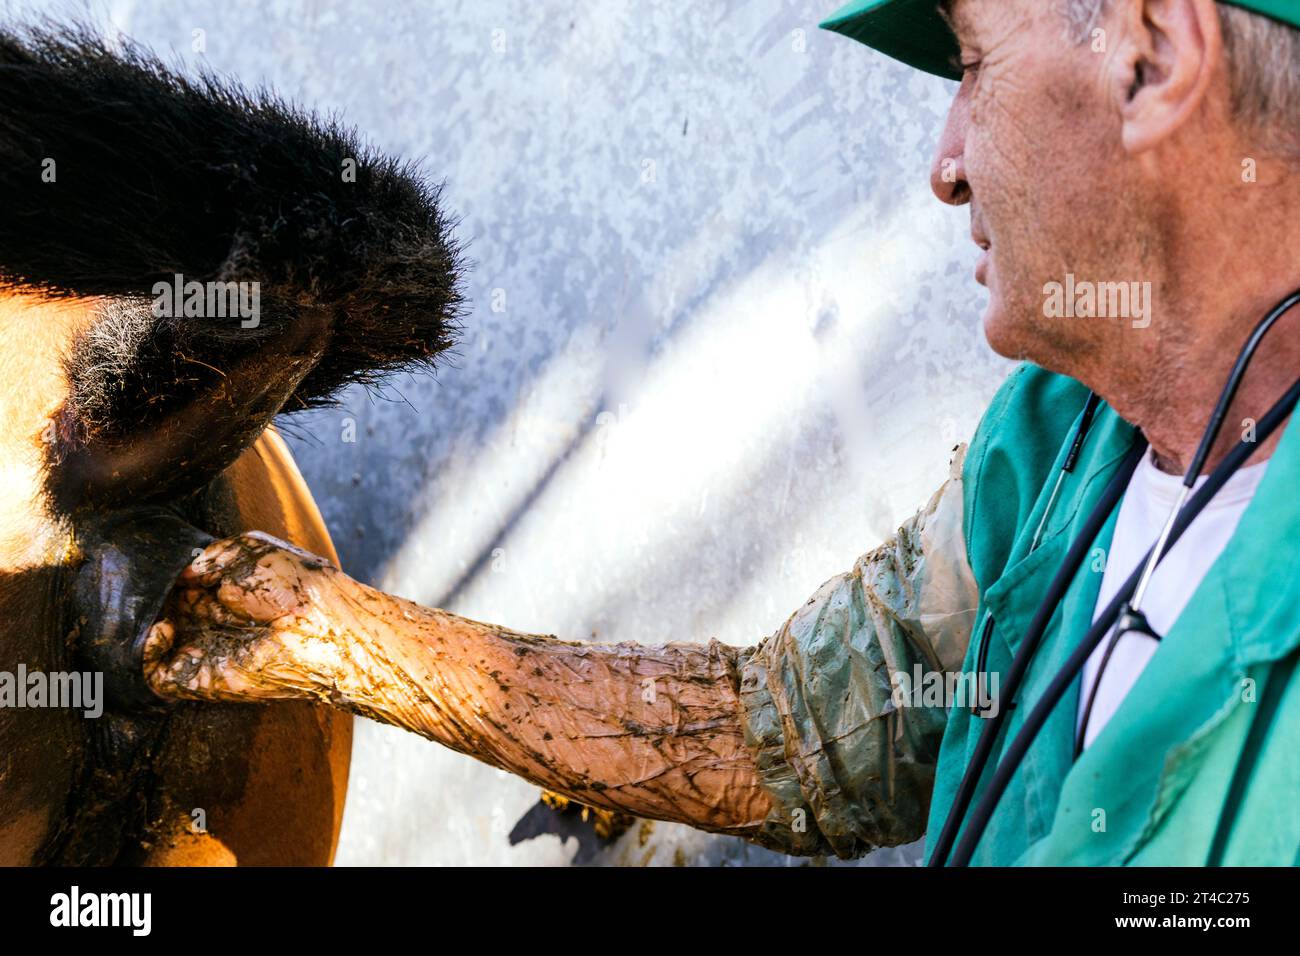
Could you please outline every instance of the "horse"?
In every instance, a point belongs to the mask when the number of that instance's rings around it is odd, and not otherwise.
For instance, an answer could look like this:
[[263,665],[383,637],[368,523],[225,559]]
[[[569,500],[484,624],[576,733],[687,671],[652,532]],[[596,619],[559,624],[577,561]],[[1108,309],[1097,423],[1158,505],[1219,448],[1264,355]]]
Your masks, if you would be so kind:
[[0,672],[103,681],[103,713],[52,706],[0,707],[0,864],[328,864],[338,843],[350,756],[351,716],[310,701],[236,707],[150,701],[134,691],[144,633],[180,569],[211,540],[255,527],[338,563],[325,524],[275,424],[276,416],[335,403],[349,385],[373,386],[395,370],[435,369],[461,329],[463,256],[440,192],[416,167],[367,147],[355,132],[259,91],[211,75],[189,76],[126,39],[106,40],[85,26],[0,27],[0,416],[7,426],[0,434]]

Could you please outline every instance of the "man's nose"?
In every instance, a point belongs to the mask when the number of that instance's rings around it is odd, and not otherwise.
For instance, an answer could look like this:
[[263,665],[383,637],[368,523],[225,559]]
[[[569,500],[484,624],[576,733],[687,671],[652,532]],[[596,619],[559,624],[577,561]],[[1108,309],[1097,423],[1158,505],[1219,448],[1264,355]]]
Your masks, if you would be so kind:
[[950,108],[931,166],[930,179],[932,190],[940,201],[953,205],[963,205],[970,201],[971,191],[966,175],[965,156],[966,115],[960,94]]

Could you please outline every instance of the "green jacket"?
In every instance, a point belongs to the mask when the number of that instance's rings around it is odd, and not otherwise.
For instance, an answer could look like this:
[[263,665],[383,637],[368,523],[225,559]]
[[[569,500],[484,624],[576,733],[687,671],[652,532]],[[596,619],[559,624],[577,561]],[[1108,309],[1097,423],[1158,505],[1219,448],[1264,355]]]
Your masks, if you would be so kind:
[[[878,846],[908,842],[940,828],[984,723],[967,705],[949,708],[899,692],[899,674],[974,675],[986,635],[985,670],[1002,674],[1067,549],[1135,439],[1134,429],[1104,404],[1099,408],[1076,468],[1066,479],[1036,549],[1029,549],[1088,392],[1076,381],[1024,364],[1001,387],[949,482],[893,539],[829,582],[775,634],[742,656],[741,691],[747,737],[774,805],[758,841],[786,852],[853,857]],[[1300,644],[1300,430],[1289,427],[1237,531],[1112,719],[1075,764],[1072,745],[1079,681],[1059,704],[1013,778],[974,855],[984,865],[1205,865],[1221,821],[1227,837],[1222,863],[1289,866],[1300,862],[1300,677],[1284,666]],[[1002,733],[990,767],[1090,624],[1114,524],[1113,513],[1049,626]],[[1276,710],[1266,732],[1252,718]],[[1244,786],[1231,787],[1240,760]]]

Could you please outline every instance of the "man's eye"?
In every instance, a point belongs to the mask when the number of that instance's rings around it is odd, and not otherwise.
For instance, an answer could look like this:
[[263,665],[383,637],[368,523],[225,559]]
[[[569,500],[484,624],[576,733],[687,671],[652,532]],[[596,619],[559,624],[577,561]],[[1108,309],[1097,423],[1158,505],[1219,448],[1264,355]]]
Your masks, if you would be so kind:
[[981,62],[979,58],[973,58],[968,56],[964,57],[957,55],[953,55],[950,59],[950,64],[953,70],[963,76],[977,72]]

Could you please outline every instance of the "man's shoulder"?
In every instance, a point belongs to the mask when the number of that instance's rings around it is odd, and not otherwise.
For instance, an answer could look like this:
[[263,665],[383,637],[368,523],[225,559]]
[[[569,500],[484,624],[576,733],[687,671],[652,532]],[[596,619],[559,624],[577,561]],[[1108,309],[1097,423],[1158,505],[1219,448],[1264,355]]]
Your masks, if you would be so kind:
[[1018,366],[999,387],[983,416],[968,451],[963,468],[964,524],[968,556],[982,587],[988,585],[979,571],[1001,567],[1020,528],[1024,525],[1074,423],[1078,419],[1090,390],[1078,381],[1026,362]]

